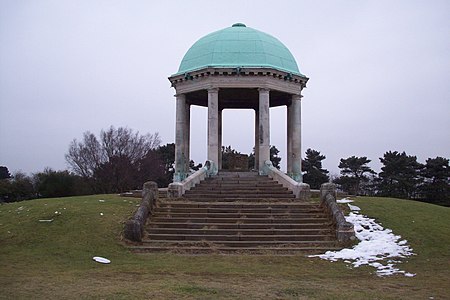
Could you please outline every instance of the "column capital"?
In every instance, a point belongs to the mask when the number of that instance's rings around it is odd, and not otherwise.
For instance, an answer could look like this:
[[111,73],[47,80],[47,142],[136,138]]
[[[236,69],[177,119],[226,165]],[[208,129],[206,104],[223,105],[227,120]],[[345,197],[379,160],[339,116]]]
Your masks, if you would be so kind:
[[304,97],[300,94],[293,94],[291,97],[293,101],[299,100],[300,101],[302,100],[300,99]]
[[258,88],[259,93],[269,93],[270,91],[270,89],[266,88]]
[[208,93],[217,93],[219,92],[219,88],[217,87],[212,87],[207,89]]
[[183,93],[178,93],[180,94],[175,94],[174,97],[178,98],[176,99],[184,98],[187,96]]

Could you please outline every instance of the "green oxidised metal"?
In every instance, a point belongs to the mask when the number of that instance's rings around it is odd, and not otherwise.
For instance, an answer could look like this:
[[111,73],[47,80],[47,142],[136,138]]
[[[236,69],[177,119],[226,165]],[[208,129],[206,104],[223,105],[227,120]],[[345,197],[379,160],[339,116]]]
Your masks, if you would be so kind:
[[249,67],[272,68],[294,74],[298,75],[302,75],[293,56],[287,47],[282,44],[279,40],[270,35],[249,27],[241,23],[236,23],[230,27],[214,32],[203,37],[193,44],[186,54],[181,62],[177,75],[208,67]]

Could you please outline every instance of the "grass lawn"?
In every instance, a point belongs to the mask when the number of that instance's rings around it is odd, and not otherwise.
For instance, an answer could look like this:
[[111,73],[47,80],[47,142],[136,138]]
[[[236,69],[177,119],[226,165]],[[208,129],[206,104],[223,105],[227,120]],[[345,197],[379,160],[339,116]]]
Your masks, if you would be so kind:
[[[450,299],[450,208],[410,201],[384,198],[357,198],[354,204],[361,207],[362,213],[374,218],[406,239],[417,255],[404,260],[399,266],[402,270],[418,274],[411,278],[401,275],[379,278],[372,267],[350,268],[344,262],[331,262],[303,256],[253,256],[241,255],[231,256],[211,255],[195,256],[167,254],[131,254],[123,245],[121,238],[123,223],[134,211],[139,200],[111,195],[90,196],[53,199],[43,199],[0,205],[0,299],[243,299],[433,299]],[[103,256],[113,261],[108,266],[93,262],[92,256]],[[53,222],[38,222],[42,219],[53,219]]]

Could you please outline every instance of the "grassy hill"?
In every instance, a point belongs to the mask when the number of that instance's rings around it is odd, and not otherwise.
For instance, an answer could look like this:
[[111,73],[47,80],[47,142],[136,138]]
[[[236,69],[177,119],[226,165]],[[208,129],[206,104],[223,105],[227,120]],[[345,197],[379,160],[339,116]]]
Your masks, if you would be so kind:
[[[169,254],[130,254],[123,245],[121,238],[123,223],[134,211],[139,200],[109,195],[97,195],[54,199],[43,199],[0,205],[0,299],[200,299],[343,299],[442,299],[450,295],[450,208],[410,201],[384,198],[357,198],[355,204],[362,208],[362,213],[371,216],[407,240],[417,255],[404,260],[399,268],[418,275],[412,278],[399,275],[383,278],[376,277],[374,268],[366,267],[352,269],[342,262],[332,262],[301,256],[276,257],[272,256],[222,256],[218,255],[198,256],[185,256]],[[113,261],[108,266],[92,262],[93,256],[103,256]],[[52,222],[40,222],[40,220],[52,220]]]

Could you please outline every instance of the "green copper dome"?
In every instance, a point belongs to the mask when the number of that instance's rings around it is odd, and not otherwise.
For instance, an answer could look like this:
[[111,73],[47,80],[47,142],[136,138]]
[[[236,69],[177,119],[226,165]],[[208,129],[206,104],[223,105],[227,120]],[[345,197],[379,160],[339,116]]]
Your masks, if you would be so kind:
[[181,74],[208,67],[251,67],[272,68],[298,75],[301,75],[300,71],[294,58],[290,51],[277,39],[270,35],[246,26],[245,24],[237,23],[232,26],[209,34],[198,40],[187,52],[182,60],[177,74]]

